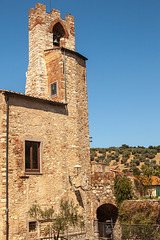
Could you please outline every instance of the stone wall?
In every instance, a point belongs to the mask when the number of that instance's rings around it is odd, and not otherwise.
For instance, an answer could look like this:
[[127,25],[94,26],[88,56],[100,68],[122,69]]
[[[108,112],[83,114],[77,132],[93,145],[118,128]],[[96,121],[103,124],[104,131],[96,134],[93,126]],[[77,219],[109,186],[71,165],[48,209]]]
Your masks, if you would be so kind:
[[108,204],[108,203],[112,204],[116,206],[115,198],[114,193],[114,178],[116,173],[111,171],[105,171],[105,166],[101,164],[99,164],[93,163],[92,166],[91,184],[92,194],[92,218],[95,219],[97,218],[97,212],[98,207],[104,204]]
[[6,114],[7,106],[6,108],[5,98],[4,96],[0,94],[0,187],[1,185],[0,192],[0,220],[1,218],[0,225],[0,239],[3,239],[3,237],[2,237],[5,232],[6,226],[5,227],[6,203],[6,118],[7,120]]
[[[65,57],[66,85],[66,92],[67,104],[59,103],[64,101],[65,96],[64,81],[64,55],[61,49],[58,49],[53,52],[51,51],[46,57],[48,79],[54,82],[54,77],[58,81],[59,91],[58,97],[55,99],[57,102],[45,100],[42,98],[35,98],[36,94],[32,97],[27,95],[13,93],[6,91],[0,93],[1,106],[0,107],[0,121],[1,125],[0,132],[1,137],[0,162],[1,166],[0,179],[2,186],[0,191],[1,197],[1,204],[0,215],[2,220],[0,227],[0,239],[3,239],[5,234],[5,222],[6,180],[6,110],[5,95],[9,96],[9,159],[9,239],[33,239],[34,234],[29,234],[28,223],[31,220],[28,215],[28,211],[32,204],[36,201],[42,208],[53,205],[58,212],[58,206],[61,198],[69,199],[73,199],[75,203],[79,205],[79,210],[83,215],[88,230],[87,234],[91,235],[90,208],[90,175],[91,171],[90,166],[90,153],[89,140],[88,117],[87,88],[85,58],[73,52],[66,52]],[[25,174],[25,156],[24,152],[25,146],[25,140],[40,142],[41,152],[41,166],[39,174]],[[78,162],[81,166],[81,173],[74,179],[75,185],[69,183],[69,175],[73,176],[75,174],[74,167]],[[29,72],[38,79],[42,80],[41,76],[33,69]],[[30,86],[34,93],[35,82],[31,81]],[[41,70],[43,73],[43,65],[42,62],[37,71]],[[36,60],[34,58],[32,64],[36,66]],[[58,55],[58,62],[53,63]],[[79,191],[78,197],[75,188]],[[56,74],[52,75],[52,70]],[[37,61],[41,61],[38,57]],[[47,60],[51,56],[51,59]]]
[[[58,93],[56,97],[54,97],[54,100],[59,101],[65,102],[65,87],[64,70],[64,58],[60,51],[58,49],[55,51],[50,51],[45,54],[45,59],[48,76],[48,91],[50,90],[50,84],[54,82],[57,82],[58,86]],[[48,96],[50,95],[50,92],[48,92]]]
[[[90,164],[89,163],[89,143],[87,119],[85,114],[80,117],[77,112],[78,106],[57,105],[53,103],[40,101],[39,99],[35,100],[19,95],[10,95],[9,124],[9,221],[10,239],[29,239],[28,224],[29,219],[28,211],[32,204],[36,201],[42,208],[53,205],[58,212],[58,206],[61,198],[69,199],[73,199],[76,204],[78,203],[75,193],[70,190],[69,175],[74,175],[74,167],[78,161],[81,166],[81,171],[79,178],[79,182],[89,181]],[[38,141],[41,143],[41,169],[39,174],[25,174],[25,165],[24,146],[25,140]],[[1,190],[1,208],[0,213],[2,218],[0,229],[0,239],[3,239],[5,227],[5,165],[6,161],[5,152],[6,143],[3,137],[1,139],[1,157],[0,162],[1,166],[0,179],[2,185]],[[89,210],[88,193],[80,189],[81,197],[84,203],[83,207],[79,206],[79,211],[83,213],[85,220],[90,216],[87,216]],[[3,94],[0,94],[3,110],[1,113],[1,136],[6,136],[4,125],[6,120],[6,106]],[[84,123],[78,122],[83,120]]]

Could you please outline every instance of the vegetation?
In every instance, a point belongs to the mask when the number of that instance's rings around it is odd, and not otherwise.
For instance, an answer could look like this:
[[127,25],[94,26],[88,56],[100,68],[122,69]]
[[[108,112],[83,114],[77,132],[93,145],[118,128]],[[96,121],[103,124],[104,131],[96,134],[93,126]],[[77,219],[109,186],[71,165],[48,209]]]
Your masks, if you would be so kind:
[[[95,161],[98,163],[103,163],[107,165],[108,166],[115,166],[121,164],[121,165],[123,172],[131,172],[136,167],[140,168],[143,164],[154,169],[154,174],[155,172],[160,175],[160,168],[159,163],[155,158],[160,151],[160,145],[155,147],[154,146],[150,146],[146,148],[142,146],[135,147],[131,147],[125,144],[123,144],[123,145],[119,147],[101,148],[91,148],[90,152],[91,156],[91,161]],[[160,155],[159,157],[159,162],[160,160]]]
[[81,226],[84,225],[83,218],[78,212],[77,206],[74,205],[72,201],[64,200],[66,201],[61,200],[60,205],[59,211],[57,214],[53,214],[55,213],[53,207],[47,208],[43,210],[41,208],[37,203],[33,204],[29,211],[29,216],[37,220],[40,219],[44,219],[50,221],[52,221],[52,226],[51,226],[48,224],[45,229],[45,236],[47,236],[52,229],[53,235],[55,240],[58,240],[59,238],[60,233],[64,233],[69,227],[70,226],[74,226],[80,224]]
[[159,239],[158,232],[156,224],[160,224],[159,211],[159,205],[157,204],[153,204],[153,202],[149,201],[141,201],[143,202],[132,201],[132,203],[128,201],[124,201],[119,207],[119,219],[122,225],[122,238],[127,240],[128,239],[143,239],[147,240],[154,239]]
[[114,192],[117,204],[119,204],[123,201],[128,199],[128,200],[133,198],[133,188],[131,180],[125,176],[121,176],[117,175],[114,180]]
[[125,201],[120,205],[119,210],[119,218],[121,223],[126,224],[160,224],[158,203],[157,206],[150,201],[148,201],[143,202],[132,201],[132,203],[128,201]]

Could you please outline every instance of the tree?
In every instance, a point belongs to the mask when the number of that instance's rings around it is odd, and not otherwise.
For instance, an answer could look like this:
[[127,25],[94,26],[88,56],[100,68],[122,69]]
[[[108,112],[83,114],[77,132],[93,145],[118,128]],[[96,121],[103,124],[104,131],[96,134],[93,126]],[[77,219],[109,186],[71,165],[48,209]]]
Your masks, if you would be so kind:
[[[73,201],[65,200],[61,200],[60,205],[59,211],[57,214],[54,214],[54,211],[53,207],[43,210],[41,208],[37,203],[33,204],[29,211],[29,213],[30,217],[34,218],[37,220],[41,218],[41,219],[45,219],[49,221],[52,221],[52,230],[54,237],[55,240],[58,240],[60,235],[60,233],[64,233],[69,227],[70,226],[74,226],[80,224],[81,226],[84,225],[83,218],[78,212],[78,207],[73,204]],[[50,225],[47,225],[45,229],[45,235],[48,235],[51,230]],[[50,219],[53,217],[53,213],[54,215],[54,219]]]
[[114,192],[116,200],[116,201],[119,205],[122,201],[132,199],[133,195],[133,188],[131,180],[125,176],[123,176],[117,175],[114,180]]

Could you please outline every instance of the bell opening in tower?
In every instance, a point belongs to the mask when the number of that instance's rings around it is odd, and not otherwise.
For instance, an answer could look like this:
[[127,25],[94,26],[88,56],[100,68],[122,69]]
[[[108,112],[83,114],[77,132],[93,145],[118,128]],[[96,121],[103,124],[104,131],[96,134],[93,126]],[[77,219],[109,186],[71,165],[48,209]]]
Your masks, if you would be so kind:
[[58,46],[60,46],[60,40],[63,36],[64,38],[65,32],[63,27],[59,22],[55,24],[53,28],[53,45]]

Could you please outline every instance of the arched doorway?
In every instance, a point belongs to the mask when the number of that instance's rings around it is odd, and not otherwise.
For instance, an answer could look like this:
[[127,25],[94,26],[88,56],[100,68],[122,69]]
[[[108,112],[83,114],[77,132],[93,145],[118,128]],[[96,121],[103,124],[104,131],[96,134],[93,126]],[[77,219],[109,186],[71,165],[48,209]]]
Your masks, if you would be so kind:
[[108,203],[109,204],[104,204],[100,206],[97,210],[98,228],[99,232],[99,236],[108,239],[112,239],[113,235],[113,229],[115,224],[118,217],[118,209],[115,205]]

